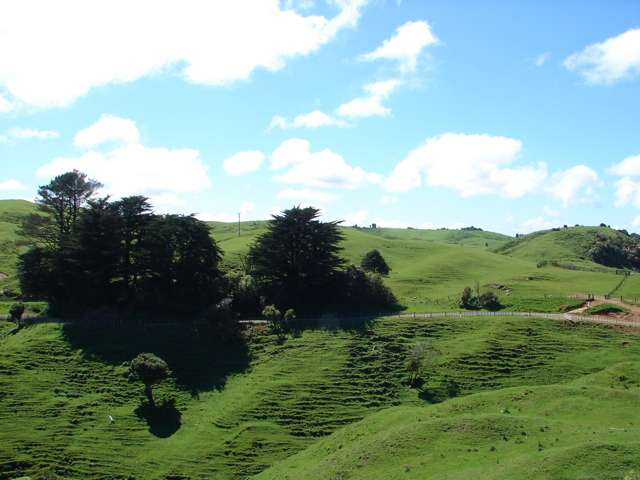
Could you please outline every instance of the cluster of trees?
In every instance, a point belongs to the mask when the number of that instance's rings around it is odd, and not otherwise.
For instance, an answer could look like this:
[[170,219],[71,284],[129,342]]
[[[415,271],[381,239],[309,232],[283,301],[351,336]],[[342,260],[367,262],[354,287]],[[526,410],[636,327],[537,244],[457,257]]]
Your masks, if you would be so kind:
[[499,310],[502,306],[497,295],[493,292],[489,291],[482,293],[479,292],[479,288],[477,285],[475,292],[469,287],[465,287],[461,296],[459,306],[464,309],[475,310],[483,308],[489,310]]
[[209,226],[193,216],[154,214],[147,198],[133,195],[113,202],[110,198],[97,198],[97,193],[102,186],[82,173],[74,171],[56,177],[49,184],[39,188],[37,201],[38,212],[26,217],[22,224],[22,234],[30,238],[34,246],[19,258],[18,272],[23,294],[28,297],[47,299],[54,314],[70,317],[94,313],[114,314],[120,317],[131,315],[201,315],[222,322],[234,317],[259,315],[267,305],[304,313],[318,313],[328,311],[357,311],[386,309],[396,304],[396,299],[382,281],[380,274],[387,274],[389,269],[379,252],[363,263],[364,268],[347,265],[339,255],[342,238],[337,222],[320,222],[318,209],[295,207],[273,217],[264,233],[258,237],[238,269],[224,273],[221,268],[222,251],[211,236]]
[[627,235],[621,231],[619,235],[609,236],[598,234],[595,241],[590,250],[589,253],[594,262],[607,266],[621,268],[640,269],[640,236],[635,234]]
[[193,314],[205,305],[221,299],[223,284],[219,267],[221,251],[209,234],[209,227],[192,216],[153,214],[147,198],[139,196],[127,197],[117,201],[94,197],[101,185],[75,170],[59,176],[39,189],[37,202],[39,211],[27,217],[22,224],[22,233],[34,240],[35,246],[19,258],[18,270],[22,291],[28,296],[47,299],[54,314],[72,316],[106,310],[119,314],[131,312]]

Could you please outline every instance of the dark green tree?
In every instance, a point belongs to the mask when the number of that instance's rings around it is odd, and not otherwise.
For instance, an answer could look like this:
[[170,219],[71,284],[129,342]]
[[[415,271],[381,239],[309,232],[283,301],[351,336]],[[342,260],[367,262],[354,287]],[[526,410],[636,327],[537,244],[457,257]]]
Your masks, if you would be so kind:
[[211,238],[209,226],[193,216],[168,215],[155,216],[149,224],[146,238],[141,246],[145,252],[144,265],[146,272],[143,288],[144,304],[155,305],[161,311],[188,313],[196,313],[203,310],[208,306],[216,304],[221,298],[222,276],[219,268],[222,252],[215,241]]
[[119,270],[125,294],[124,303],[128,305],[135,305],[138,292],[138,282],[145,276],[145,266],[144,261],[145,251],[143,247],[149,224],[153,218],[151,205],[145,196],[129,196],[113,203],[113,209],[117,212],[120,250]]
[[361,262],[361,267],[366,271],[380,274],[381,275],[388,275],[390,271],[390,268],[381,254],[376,248],[366,253]]
[[310,207],[295,207],[273,216],[268,224],[267,231],[258,237],[249,252],[249,261],[257,278],[265,285],[272,301],[279,305],[293,306],[300,311],[319,309],[326,301],[325,296],[333,285],[334,276],[343,263],[339,255],[341,241],[344,237],[338,229],[339,222],[323,222],[319,220],[320,210]]
[[82,210],[102,186],[99,182],[89,179],[86,174],[75,170],[57,176],[48,184],[39,187],[36,202],[39,212],[26,216],[22,223],[21,228],[23,235],[30,237],[51,248],[62,248],[64,244],[75,231]]
[[158,384],[168,377],[171,373],[170,369],[165,361],[152,353],[140,353],[130,363],[129,375],[132,380],[138,380],[142,381],[145,387],[145,393],[151,406],[155,406],[155,402],[153,394],[153,386]]

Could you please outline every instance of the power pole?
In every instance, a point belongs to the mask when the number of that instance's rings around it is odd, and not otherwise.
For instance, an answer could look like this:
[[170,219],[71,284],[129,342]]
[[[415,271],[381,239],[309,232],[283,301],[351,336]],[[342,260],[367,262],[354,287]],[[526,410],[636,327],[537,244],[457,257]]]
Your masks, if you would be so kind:
[[238,214],[238,237],[240,237],[241,233],[240,217],[241,215],[239,211]]

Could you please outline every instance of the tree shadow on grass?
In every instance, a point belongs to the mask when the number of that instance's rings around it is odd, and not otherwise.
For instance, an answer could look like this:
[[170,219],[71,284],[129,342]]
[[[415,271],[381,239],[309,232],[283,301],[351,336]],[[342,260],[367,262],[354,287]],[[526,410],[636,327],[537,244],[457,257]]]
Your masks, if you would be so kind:
[[196,398],[201,391],[223,388],[229,376],[246,370],[249,366],[250,358],[248,347],[240,335],[222,337],[207,326],[186,323],[182,324],[114,325],[91,326],[80,324],[65,324],[63,334],[72,347],[82,350],[87,358],[106,362],[117,365],[130,361],[139,353],[148,352],[154,353],[166,361],[173,373],[173,377],[178,388],[186,389]]
[[145,419],[148,425],[150,433],[161,438],[167,438],[177,432],[181,426],[181,412],[175,407],[175,400],[165,400],[159,405],[152,405],[147,402],[143,403],[136,408],[135,413],[138,418]]

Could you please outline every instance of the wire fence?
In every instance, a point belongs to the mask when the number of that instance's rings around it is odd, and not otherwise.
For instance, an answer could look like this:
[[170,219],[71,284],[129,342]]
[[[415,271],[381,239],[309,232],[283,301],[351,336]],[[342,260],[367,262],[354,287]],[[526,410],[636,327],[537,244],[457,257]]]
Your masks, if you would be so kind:
[[[517,318],[526,317],[578,323],[587,323],[614,326],[640,328],[640,319],[615,318],[599,315],[584,315],[565,313],[526,312],[484,311],[450,311],[446,312],[431,312],[397,313],[381,312],[372,314],[352,315],[345,316],[329,315],[314,317],[300,318],[299,322],[314,322],[318,324],[331,324],[335,322],[350,321],[358,321],[383,317],[390,317],[412,319],[455,318],[478,317],[492,317]],[[21,326],[49,323],[83,325],[83,322],[71,322],[49,317],[32,317],[21,320]],[[189,324],[191,322],[156,322],[145,326],[177,326]],[[247,319],[238,321],[242,324],[269,324],[266,319]],[[105,325],[109,322],[98,322],[87,325]],[[119,325],[127,324],[124,322]]]

